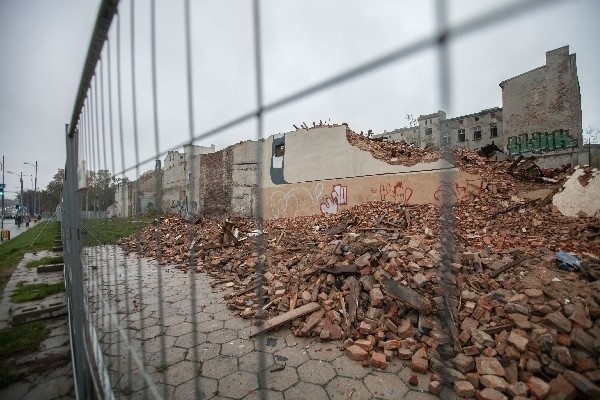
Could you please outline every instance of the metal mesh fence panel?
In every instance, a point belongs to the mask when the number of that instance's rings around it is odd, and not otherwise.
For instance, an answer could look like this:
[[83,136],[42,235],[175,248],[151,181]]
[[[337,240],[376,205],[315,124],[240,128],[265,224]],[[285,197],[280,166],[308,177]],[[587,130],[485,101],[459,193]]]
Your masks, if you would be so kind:
[[[188,138],[167,151],[161,150],[160,100],[171,101],[157,90],[157,65],[162,61],[156,50],[160,19],[154,0],[141,18],[136,12],[141,2],[105,0],[101,3],[66,138],[67,150],[66,173],[61,212],[69,304],[69,316],[77,394],[79,398],[338,398],[334,393],[350,398],[402,398],[409,393],[407,370],[393,352],[380,351],[392,363],[386,371],[370,372],[344,354],[341,338],[349,336],[359,303],[366,300],[350,296],[359,284],[355,278],[344,282],[339,277],[356,273],[326,265],[329,275],[315,276],[316,271],[295,269],[299,260],[293,254],[295,247],[316,254],[322,251],[309,232],[302,243],[286,243],[286,255],[278,257],[268,250],[286,241],[286,232],[264,215],[265,201],[262,185],[266,178],[262,164],[272,157],[265,152],[264,116],[296,103],[433,49],[437,51],[441,106],[450,107],[450,42],[557,2],[518,1],[452,27],[447,23],[446,1],[436,1],[435,33],[270,102],[265,102],[264,82],[270,78],[264,72],[261,36],[261,2],[252,1],[252,33],[255,103],[252,111],[222,121],[217,127],[201,131],[195,117],[194,64],[194,24],[190,0],[183,1],[182,23],[185,58],[178,73],[186,74],[185,105],[179,118],[187,122]],[[229,220],[217,197],[228,190],[226,179],[231,157],[227,150],[217,153],[195,153],[195,144],[250,122],[256,123],[257,141],[246,149],[251,190],[250,218]],[[451,266],[454,259],[452,190],[441,190],[440,252],[439,319],[440,340],[451,347],[458,340],[453,309],[457,294]],[[337,340],[321,342],[318,337],[297,338],[292,334],[320,322],[324,315],[346,333],[334,335]],[[221,186],[206,188],[206,166],[203,159],[225,178]],[[150,62],[143,65],[135,54],[139,42],[150,43]],[[392,235],[383,242],[370,244],[371,253],[400,240]],[[453,171],[449,168],[440,172],[440,185],[453,180]],[[180,177],[174,178],[167,169],[173,165],[184,166]],[[267,328],[292,321],[290,326],[272,334]],[[271,266],[279,265],[288,272],[274,278]],[[310,315],[304,328],[293,323],[297,317]],[[153,143],[151,156],[140,151],[142,143]],[[206,218],[207,210],[222,211],[221,218]],[[339,249],[331,237],[323,242],[335,252]],[[140,115],[141,106],[151,109],[150,118]],[[318,290],[321,285],[338,289],[328,293]],[[308,281],[316,290],[298,290]],[[453,353],[439,351],[442,363]],[[452,163],[452,151],[446,151],[443,157]],[[202,190],[214,192],[216,197],[203,196]],[[336,196],[345,196],[342,188],[334,189]],[[177,186],[177,203],[173,198],[173,186]],[[401,290],[389,282],[388,291]],[[364,339],[360,348],[373,346]],[[331,340],[331,332],[320,337]],[[288,292],[292,281],[296,291]],[[451,390],[441,394],[452,398]],[[184,154],[174,152],[184,146]],[[373,320],[383,315],[368,315]],[[399,230],[390,224],[389,231]],[[403,302],[420,302],[413,298]]]

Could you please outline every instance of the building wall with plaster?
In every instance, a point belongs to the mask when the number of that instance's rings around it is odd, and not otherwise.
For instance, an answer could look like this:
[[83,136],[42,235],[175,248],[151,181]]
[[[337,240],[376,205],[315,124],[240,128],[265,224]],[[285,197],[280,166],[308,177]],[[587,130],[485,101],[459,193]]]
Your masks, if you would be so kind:
[[494,144],[503,149],[504,136],[503,125],[503,108],[494,108],[483,110],[477,113],[452,118],[445,121],[441,139],[441,143],[453,146],[469,148],[474,150],[486,146],[490,144]]
[[582,143],[582,125],[580,88],[578,79],[575,54],[569,54],[569,45],[546,52],[546,65],[501,82],[503,107],[505,145],[512,154],[520,153],[553,151],[557,148],[581,147]]
[[557,193],[553,198],[553,203],[563,215],[572,216],[576,216],[582,214],[589,216],[593,216],[600,217],[600,171],[596,169],[586,171],[585,169],[580,167],[576,169],[572,176],[566,181],[561,192]]

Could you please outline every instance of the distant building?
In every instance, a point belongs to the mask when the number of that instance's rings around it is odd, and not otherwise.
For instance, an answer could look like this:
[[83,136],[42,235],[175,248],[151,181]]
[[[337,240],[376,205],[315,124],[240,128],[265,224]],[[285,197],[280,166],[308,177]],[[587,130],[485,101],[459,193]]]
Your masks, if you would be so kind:
[[537,68],[501,82],[503,107],[489,108],[476,113],[447,119],[444,111],[440,110],[436,113],[420,116],[414,126],[400,128],[374,136],[394,141],[403,141],[422,147],[432,144],[440,146],[449,145],[469,148],[474,150],[493,143],[511,155],[526,154],[535,154],[540,159],[538,164],[550,167],[568,163],[581,164],[588,162],[582,151],[582,125],[580,89],[577,73],[575,54],[569,54],[569,46],[546,52],[546,65]]
[[444,121],[441,141],[442,145],[448,145],[464,147],[472,149],[476,149],[491,144],[495,144],[502,148],[504,139],[503,128],[503,109],[496,106],[496,108],[487,109],[476,113],[452,118]]
[[504,116],[504,124],[505,144],[510,154],[555,152],[560,149],[568,150],[582,146],[582,121],[580,88],[578,79],[575,54],[569,54],[569,45],[546,52],[546,65],[537,68],[501,82]]

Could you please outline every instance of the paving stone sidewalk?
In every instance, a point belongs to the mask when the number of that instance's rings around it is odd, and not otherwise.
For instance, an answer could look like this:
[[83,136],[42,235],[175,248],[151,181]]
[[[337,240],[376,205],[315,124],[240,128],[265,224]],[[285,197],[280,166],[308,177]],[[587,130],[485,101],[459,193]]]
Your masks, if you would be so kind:
[[[263,376],[267,399],[432,399],[439,398],[428,394],[429,374],[420,374],[418,386],[408,384],[412,371],[398,359],[392,360],[385,371],[363,366],[347,357],[339,342],[323,342],[313,338],[296,338],[287,328],[267,334],[262,345],[259,340],[249,338],[251,321],[243,319],[227,308],[223,300],[224,290],[211,288],[209,275],[197,273],[193,279],[189,273],[168,266],[157,269],[155,261],[124,254],[117,246],[89,248],[84,260],[90,307],[116,398],[159,398],[190,399],[194,398],[223,399],[259,399],[259,370],[265,371]],[[440,397],[450,399],[457,398],[451,389],[443,388]]]
[[[0,399],[46,400],[53,399],[74,399],[70,343],[67,315],[42,321],[49,330],[49,334],[36,350],[5,361],[12,368],[14,373],[23,374],[22,380],[0,390]],[[8,328],[10,317],[24,310],[31,309],[39,309],[52,304],[65,303],[65,292],[52,295],[43,300],[17,304],[11,301],[10,297],[20,282],[27,283],[55,283],[64,281],[63,272],[42,273],[38,274],[36,268],[27,268],[26,264],[30,261],[49,256],[58,256],[58,252],[40,251],[35,254],[27,252],[4,289],[0,302],[0,329]]]

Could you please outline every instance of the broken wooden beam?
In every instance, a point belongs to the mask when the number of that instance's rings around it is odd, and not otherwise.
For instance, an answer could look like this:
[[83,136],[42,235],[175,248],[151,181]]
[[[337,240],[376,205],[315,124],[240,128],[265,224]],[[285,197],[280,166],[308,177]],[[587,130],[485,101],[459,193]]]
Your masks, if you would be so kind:
[[285,323],[312,312],[318,310],[321,306],[315,302],[310,303],[300,307],[277,316],[266,321],[265,320],[263,324],[256,327],[250,333],[249,337],[253,337],[260,333],[265,332]]
[[491,279],[496,277],[502,273],[518,265],[527,259],[528,257],[523,255],[518,258],[491,272],[490,275]]
[[303,334],[308,334],[312,329],[315,326],[320,322],[326,311],[322,308],[314,312],[308,317],[304,326],[301,330],[302,335]]
[[354,264],[351,264],[347,265],[342,265],[338,266],[321,268],[318,272],[325,272],[330,273],[334,275],[350,275],[359,274],[358,267]]
[[422,295],[409,287],[399,285],[397,282],[390,278],[382,279],[382,289],[391,296],[398,300],[419,311],[424,311],[428,308],[429,304],[428,300]]

